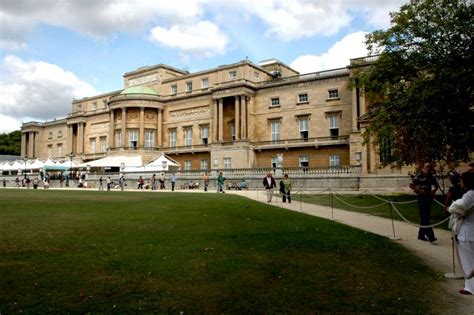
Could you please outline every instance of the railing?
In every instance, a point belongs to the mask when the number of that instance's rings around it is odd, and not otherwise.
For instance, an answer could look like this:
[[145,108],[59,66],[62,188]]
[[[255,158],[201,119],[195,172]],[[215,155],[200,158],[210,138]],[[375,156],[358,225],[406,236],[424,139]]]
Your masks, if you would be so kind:
[[332,136],[326,137],[304,138],[293,139],[277,140],[267,141],[251,142],[256,147],[267,147],[271,148],[276,147],[301,146],[306,146],[304,145],[313,146],[324,145],[343,144],[347,144],[350,137],[346,135],[344,136]]
[[209,149],[209,145],[207,144],[199,144],[197,145],[192,145],[176,146],[172,147],[168,146],[160,148],[166,153],[179,152],[183,152],[202,151],[208,151]]
[[116,151],[129,150],[133,151],[137,150],[154,151],[158,151],[162,148],[160,147],[151,147],[139,146],[133,147],[127,146],[125,147],[109,147],[109,151],[116,152]]
[[337,69],[329,70],[312,73],[294,76],[265,81],[258,83],[257,86],[275,84],[273,83],[287,82],[303,80],[317,79],[330,77],[337,76],[348,75],[349,73],[349,69],[345,68],[339,68]]

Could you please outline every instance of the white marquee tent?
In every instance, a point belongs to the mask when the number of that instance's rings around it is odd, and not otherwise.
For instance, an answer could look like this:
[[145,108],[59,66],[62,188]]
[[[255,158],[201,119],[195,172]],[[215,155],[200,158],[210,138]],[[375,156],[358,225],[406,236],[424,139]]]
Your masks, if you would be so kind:
[[120,168],[123,164],[125,167],[143,167],[143,162],[141,156],[110,156],[100,159],[86,162],[75,166],[77,168],[84,168],[88,167],[95,168],[103,168],[118,167]]
[[180,165],[179,163],[163,154],[162,153],[159,157],[147,164],[140,166],[141,167],[126,166],[124,172],[158,172],[175,170],[179,169]]

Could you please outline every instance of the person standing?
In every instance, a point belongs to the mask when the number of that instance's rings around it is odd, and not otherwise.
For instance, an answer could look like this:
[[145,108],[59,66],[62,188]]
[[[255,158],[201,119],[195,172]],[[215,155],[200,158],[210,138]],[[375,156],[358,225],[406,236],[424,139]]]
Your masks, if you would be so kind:
[[144,180],[142,176],[139,176],[138,182],[138,186],[137,189],[142,189],[142,190],[144,189],[143,185],[144,187]]
[[160,189],[165,189],[165,177],[163,171],[160,175],[160,180],[159,178],[160,185]]
[[18,175],[15,180],[16,186],[18,189],[20,186],[20,181]]
[[217,190],[218,194],[220,192],[225,193],[224,189],[225,177],[224,177],[222,172],[220,172],[217,179]]
[[124,191],[124,187],[126,184],[125,179],[123,175],[121,175],[119,179],[119,185],[121,189],[121,191]]
[[464,287],[459,290],[460,293],[470,295],[474,294],[474,172],[469,171],[462,174],[462,184],[466,192],[461,199],[456,200],[449,208],[449,212],[451,213],[451,219],[450,226],[457,237],[458,243],[458,249],[461,266],[466,277]]
[[151,188],[152,190],[156,190],[157,186],[156,185],[156,174],[153,174],[151,180]]
[[284,178],[281,182],[283,185],[282,190],[282,202],[285,203],[287,199],[289,204],[290,203],[291,203],[291,195],[292,186],[291,181],[290,181],[287,173],[286,175],[285,173]]
[[206,171],[205,173],[202,179],[203,179],[204,189],[204,191],[208,191],[209,179],[209,177]]
[[276,183],[271,173],[268,173],[266,177],[263,180],[263,185],[266,190],[267,198],[267,202],[270,203],[271,203],[274,190],[275,186],[276,188]]
[[170,179],[171,181],[172,191],[174,191],[177,178],[176,177],[175,173],[172,173],[171,179]]
[[423,166],[422,172],[418,174],[414,177],[410,187],[418,196],[418,203],[420,218],[420,226],[418,234],[418,240],[433,242],[437,240],[434,234],[432,227],[428,227],[430,223],[431,204],[434,196],[439,187],[438,183],[433,173],[432,167],[431,163],[425,163]]
[[103,191],[104,190],[103,185],[103,178],[104,177],[100,176],[99,181],[99,191]]
[[111,180],[110,176],[108,177],[107,178],[106,183],[107,187],[107,191],[110,191],[112,183]]
[[449,213],[448,210],[449,206],[455,201],[462,198],[462,197],[464,193],[464,189],[461,185],[461,176],[459,173],[455,172],[450,176],[451,186],[448,191],[448,193],[445,200],[444,209],[445,213]]

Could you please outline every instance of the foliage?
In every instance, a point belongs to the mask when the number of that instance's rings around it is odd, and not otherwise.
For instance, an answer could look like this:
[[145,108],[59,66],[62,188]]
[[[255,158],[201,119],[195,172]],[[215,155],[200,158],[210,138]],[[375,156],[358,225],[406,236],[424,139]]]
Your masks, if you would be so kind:
[[474,14],[472,2],[465,0],[412,0],[397,12],[391,14],[391,27],[387,30],[379,30],[367,35],[366,44],[372,54],[380,54],[377,60],[369,67],[359,68],[355,82],[373,102],[369,111],[369,126],[364,135],[366,140],[379,143],[388,138],[392,146],[393,159],[384,163],[400,166],[404,164],[421,163],[428,160],[450,162],[468,159],[474,147],[473,76],[473,58]]
[[254,313],[371,313],[376,314],[433,313],[444,304],[436,298],[436,292],[425,288],[439,286],[439,276],[422,264],[420,259],[390,240],[330,221],[281,209],[228,194],[72,191],[4,189],[0,193],[0,313],[60,313],[213,313],[243,314]]
[[13,132],[6,134],[0,134],[0,155],[20,155],[21,151],[21,131],[13,131]]

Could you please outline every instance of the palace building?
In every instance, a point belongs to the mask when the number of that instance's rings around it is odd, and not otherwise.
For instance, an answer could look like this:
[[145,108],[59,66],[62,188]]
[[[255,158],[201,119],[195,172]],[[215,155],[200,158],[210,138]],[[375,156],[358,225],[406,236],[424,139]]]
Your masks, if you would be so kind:
[[151,160],[164,153],[180,163],[182,170],[254,168],[274,167],[282,155],[284,168],[319,168],[351,166],[361,166],[363,173],[377,172],[380,158],[374,147],[365,147],[362,140],[361,119],[366,112],[367,105],[362,94],[348,86],[353,67],[367,62],[368,58],[351,59],[349,67],[301,75],[287,65],[275,59],[262,61],[258,65],[246,60],[194,73],[189,73],[164,64],[143,67],[124,74],[124,89],[72,101],[72,109],[66,118],[43,122],[29,122],[22,125],[21,156],[27,158],[77,159],[84,162],[114,155],[141,155],[144,161]]

